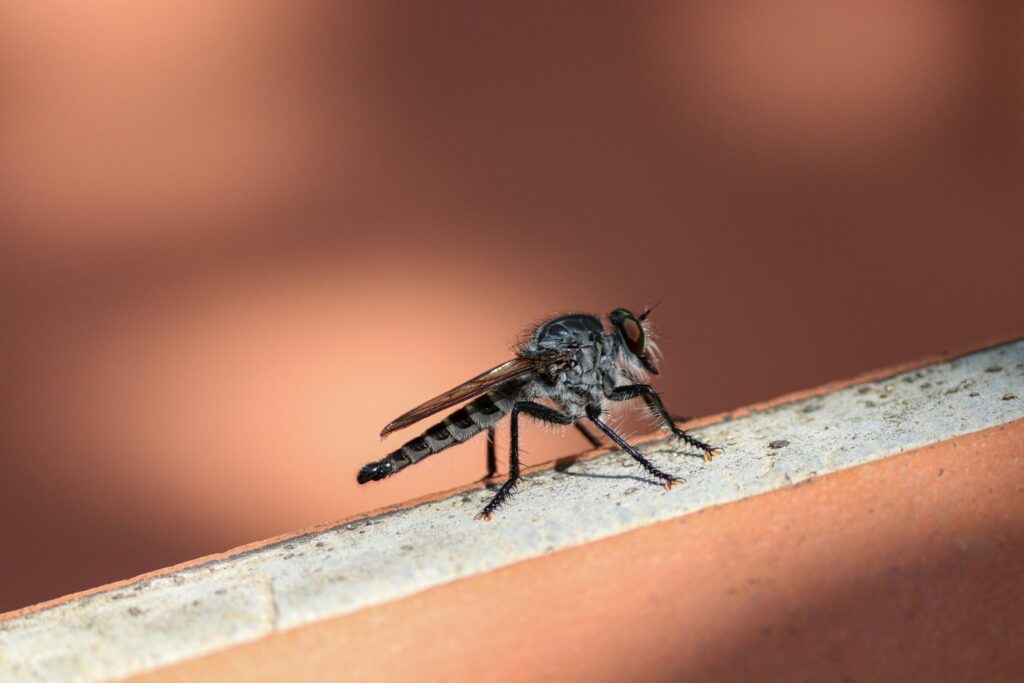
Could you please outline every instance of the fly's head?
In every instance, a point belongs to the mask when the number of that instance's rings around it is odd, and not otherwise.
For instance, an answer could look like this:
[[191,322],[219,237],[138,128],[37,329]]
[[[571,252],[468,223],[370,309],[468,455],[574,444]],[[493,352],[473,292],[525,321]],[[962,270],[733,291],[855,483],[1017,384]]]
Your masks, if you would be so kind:
[[620,355],[630,367],[657,375],[658,373],[656,362],[659,356],[659,351],[652,337],[652,330],[646,320],[652,310],[646,307],[640,315],[635,315],[626,309],[622,308],[615,309],[609,316],[619,343]]

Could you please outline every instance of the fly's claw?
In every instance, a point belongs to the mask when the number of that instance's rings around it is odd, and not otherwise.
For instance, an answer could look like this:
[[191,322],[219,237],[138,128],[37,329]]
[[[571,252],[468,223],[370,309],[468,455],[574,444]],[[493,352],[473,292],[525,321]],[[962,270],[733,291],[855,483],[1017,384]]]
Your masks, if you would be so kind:
[[718,457],[724,455],[724,449],[715,447],[705,450],[703,457],[706,462],[712,462],[713,457]]
[[485,521],[489,522],[493,520],[493,513],[489,511],[484,511],[475,516],[475,521]]
[[724,450],[716,447],[712,447],[700,440],[690,435],[684,430],[677,428],[673,428],[672,432],[675,437],[682,440],[687,444],[702,451],[703,460],[711,462],[714,457],[724,455]]
[[672,478],[665,480],[663,485],[666,490],[670,490],[677,485],[681,486],[685,484],[685,479],[679,478]]

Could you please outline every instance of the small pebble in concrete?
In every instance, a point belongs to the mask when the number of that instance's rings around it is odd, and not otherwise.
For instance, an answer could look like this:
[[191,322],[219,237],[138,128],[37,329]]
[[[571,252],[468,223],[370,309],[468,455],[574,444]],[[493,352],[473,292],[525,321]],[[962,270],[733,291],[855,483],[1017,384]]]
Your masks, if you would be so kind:
[[773,449],[780,449],[790,445],[790,442],[786,440],[774,440],[769,443],[769,447]]

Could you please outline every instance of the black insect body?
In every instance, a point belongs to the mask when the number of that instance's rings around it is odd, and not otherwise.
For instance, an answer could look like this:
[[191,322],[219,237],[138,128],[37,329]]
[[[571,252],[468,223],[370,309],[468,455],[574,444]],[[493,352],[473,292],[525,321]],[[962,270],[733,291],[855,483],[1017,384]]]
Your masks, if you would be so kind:
[[[655,363],[658,351],[646,322],[648,308],[639,317],[620,307],[609,314],[610,332],[591,314],[571,314],[552,319],[538,326],[517,350],[516,357],[411,410],[384,427],[381,437],[469,399],[474,399],[381,460],[364,465],[357,475],[359,484],[382,479],[481,432],[488,431],[488,475],[495,474],[494,425],[508,414],[510,418],[509,478],[477,517],[488,520],[507,499],[519,481],[519,415],[558,425],[575,425],[595,446],[600,444],[580,423],[586,418],[669,489],[683,480],[661,471],[601,419],[609,402],[643,398],[674,435],[699,450],[707,461],[723,453],[677,427],[655,390],[646,381],[649,374],[659,373]],[[545,399],[555,407],[537,402]]]

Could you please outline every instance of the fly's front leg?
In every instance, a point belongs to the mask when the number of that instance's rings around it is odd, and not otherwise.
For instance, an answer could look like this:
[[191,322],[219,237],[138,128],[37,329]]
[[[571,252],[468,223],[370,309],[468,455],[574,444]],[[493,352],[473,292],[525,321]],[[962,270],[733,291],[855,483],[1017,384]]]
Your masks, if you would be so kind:
[[651,385],[638,384],[616,387],[606,394],[610,400],[623,401],[642,396],[676,437],[688,444],[702,451],[704,460],[710,462],[713,457],[723,455],[724,451],[720,448],[712,447],[700,440],[692,436],[682,429],[677,427],[671,416],[666,410],[660,397]]
[[518,425],[519,413],[524,413],[539,420],[555,424],[568,425],[574,422],[573,418],[549,407],[538,403],[527,401],[521,401],[514,404],[510,414],[509,478],[479,515],[476,519],[490,521],[493,517],[493,513],[503,504],[514,490],[520,478],[519,453],[519,432]]
[[601,408],[592,405],[587,407],[587,416],[593,423],[623,450],[636,460],[647,472],[663,481],[666,489],[671,489],[673,485],[685,483],[683,479],[674,476],[662,471],[647,459],[634,447],[627,442],[601,419]]
[[[669,418],[673,424],[686,423],[695,419],[695,416],[689,415],[684,416],[676,414],[668,413]],[[653,398],[647,394],[643,394],[644,401],[653,411],[658,412],[657,406]]]

